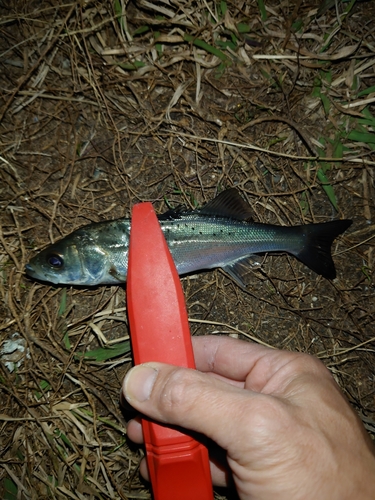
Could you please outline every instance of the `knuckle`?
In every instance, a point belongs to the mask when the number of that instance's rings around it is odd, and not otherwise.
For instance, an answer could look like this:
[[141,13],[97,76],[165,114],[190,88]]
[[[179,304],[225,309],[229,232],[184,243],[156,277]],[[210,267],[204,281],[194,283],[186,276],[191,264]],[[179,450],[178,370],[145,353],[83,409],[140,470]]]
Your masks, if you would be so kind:
[[190,396],[194,395],[196,396],[198,390],[197,386],[197,382],[192,379],[196,378],[190,370],[178,368],[174,368],[163,381],[160,390],[160,402],[165,412],[166,411],[173,411],[177,408],[179,412],[184,411],[188,411],[192,404],[195,398]]
[[273,446],[275,437],[279,432],[287,433],[291,420],[291,415],[289,409],[280,401],[266,396],[262,396],[250,404],[249,403],[246,413],[243,417],[248,424],[242,428],[249,435],[249,439],[253,444],[261,446]]
[[303,373],[317,375],[319,376],[330,375],[329,371],[321,361],[317,358],[311,355],[303,353],[291,353],[290,362],[285,366],[294,373]]
[[330,373],[328,369],[326,367],[319,359],[313,356],[306,354],[300,354],[299,357],[299,361],[301,364],[301,368],[314,374],[321,375],[329,375]]

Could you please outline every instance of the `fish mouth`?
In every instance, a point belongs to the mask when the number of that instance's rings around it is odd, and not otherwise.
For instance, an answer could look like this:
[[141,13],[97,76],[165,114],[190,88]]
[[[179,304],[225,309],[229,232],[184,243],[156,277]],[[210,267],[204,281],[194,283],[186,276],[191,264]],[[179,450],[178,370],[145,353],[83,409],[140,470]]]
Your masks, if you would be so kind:
[[36,270],[35,269],[32,265],[28,263],[28,264],[25,265],[25,270],[28,277],[35,279],[39,281],[46,282],[51,282],[51,280],[47,278],[41,277],[41,273]]
[[35,271],[34,269],[30,264],[26,264],[25,266],[26,274],[32,277],[35,275]]
[[44,275],[44,273],[37,270],[30,264],[29,263],[25,265],[25,267],[26,275],[31,278],[43,283],[47,284],[56,283],[52,278]]

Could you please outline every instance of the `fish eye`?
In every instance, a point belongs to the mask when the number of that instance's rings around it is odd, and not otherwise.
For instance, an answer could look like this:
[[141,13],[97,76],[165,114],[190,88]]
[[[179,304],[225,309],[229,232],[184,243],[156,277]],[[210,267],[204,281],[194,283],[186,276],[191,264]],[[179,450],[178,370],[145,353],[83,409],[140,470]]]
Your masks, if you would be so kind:
[[51,254],[47,256],[47,261],[50,266],[56,269],[63,267],[64,263],[64,261],[62,257],[60,255],[56,254]]

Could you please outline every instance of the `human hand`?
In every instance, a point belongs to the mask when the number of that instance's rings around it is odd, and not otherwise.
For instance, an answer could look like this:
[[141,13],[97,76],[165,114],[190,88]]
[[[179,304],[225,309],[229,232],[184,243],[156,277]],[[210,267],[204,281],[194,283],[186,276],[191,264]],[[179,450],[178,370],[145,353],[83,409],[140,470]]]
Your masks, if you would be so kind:
[[[362,500],[374,498],[375,484],[375,458],[373,445],[362,424],[328,371],[320,361],[309,355],[269,349],[258,345],[225,337],[193,337],[194,354],[198,371],[153,362],[137,366],[129,371],[123,383],[123,393],[127,401],[141,413],[161,422],[180,426],[206,435],[226,451],[228,464],[240,499],[314,500],[318,499],[341,500],[357,498]],[[210,463],[214,485],[225,485],[228,477],[226,471],[215,463]],[[128,437],[138,443],[142,442],[142,432],[139,420],[131,420],[128,425]],[[147,478],[147,467],[144,460],[140,472]]]

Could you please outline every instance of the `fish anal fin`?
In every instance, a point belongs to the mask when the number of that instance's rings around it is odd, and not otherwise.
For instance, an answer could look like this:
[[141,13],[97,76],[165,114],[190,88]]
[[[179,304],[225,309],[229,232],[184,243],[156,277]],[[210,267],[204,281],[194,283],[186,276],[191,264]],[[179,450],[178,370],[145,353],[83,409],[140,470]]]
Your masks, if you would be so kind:
[[253,212],[250,206],[241,196],[236,188],[231,188],[222,192],[212,200],[197,211],[202,215],[219,216],[239,220],[253,220]]
[[246,288],[246,283],[243,278],[248,274],[251,267],[257,266],[260,264],[255,260],[260,257],[256,255],[247,255],[247,256],[232,262],[222,267],[225,272],[232,277],[235,282],[242,288]]

